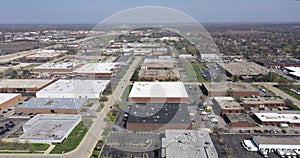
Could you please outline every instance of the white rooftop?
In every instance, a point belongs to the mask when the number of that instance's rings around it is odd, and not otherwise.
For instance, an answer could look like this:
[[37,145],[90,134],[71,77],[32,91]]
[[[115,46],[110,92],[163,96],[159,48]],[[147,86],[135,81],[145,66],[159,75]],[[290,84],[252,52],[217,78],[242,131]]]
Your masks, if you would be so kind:
[[0,104],[2,104],[6,102],[15,97],[20,95],[20,93],[0,93]]
[[300,67],[284,67],[287,69],[291,71],[294,71],[289,73],[295,76],[300,77]]
[[188,94],[187,93],[184,85],[183,82],[135,82],[133,86],[129,95],[129,97],[146,97],[159,98],[163,97],[170,98],[188,98]]
[[208,154],[210,158],[218,158],[218,155],[210,137],[207,130],[201,129],[203,130],[166,130],[165,132],[166,138],[162,138],[162,148],[166,148],[166,158],[182,158],[186,157],[193,158],[202,158],[207,157],[206,152]]
[[88,63],[79,68],[74,71],[74,73],[112,73],[115,68],[117,67],[118,63]]
[[56,62],[58,63],[49,62],[36,67],[33,69],[71,69],[80,64],[82,63],[78,62],[69,61],[67,62]]
[[300,123],[300,114],[287,114],[271,113],[254,113],[258,119],[259,118],[262,122],[277,122],[281,123],[279,122],[292,123]]
[[99,98],[102,94],[102,92],[106,89],[110,82],[109,80],[59,80],[57,81],[36,93],[36,97],[39,98]]
[[65,114],[38,114],[24,124],[23,127],[24,134],[19,137],[18,141],[23,142],[27,141],[31,142],[40,143],[51,143],[49,142],[61,143],[71,132],[81,120],[81,116],[79,115]]

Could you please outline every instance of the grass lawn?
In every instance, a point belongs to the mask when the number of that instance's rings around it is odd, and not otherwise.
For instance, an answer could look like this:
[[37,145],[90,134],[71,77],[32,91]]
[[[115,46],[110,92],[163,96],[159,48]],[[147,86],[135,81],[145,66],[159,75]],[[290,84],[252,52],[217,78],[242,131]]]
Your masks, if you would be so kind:
[[49,153],[53,154],[57,154],[66,153],[71,151],[75,149],[80,143],[83,138],[87,132],[88,130],[85,126],[82,121],[73,129],[73,130],[67,138],[62,144],[56,144],[52,151]]
[[185,80],[187,82],[196,82],[198,81],[197,76],[197,74],[195,72],[193,66],[189,63],[191,62],[182,62],[182,67],[184,71],[185,77],[186,77]]
[[118,114],[118,111],[112,111],[108,113],[106,114],[108,115],[106,115],[108,119],[112,122],[114,122]]
[[132,87],[132,85],[128,85],[125,89],[121,97],[122,101],[126,101],[128,98],[128,96]]
[[50,145],[49,144],[33,143],[21,143],[5,142],[0,142],[0,150],[28,150],[28,152],[33,152],[44,151],[48,149]]
[[290,88],[299,89],[300,87],[300,85],[287,86],[279,85],[275,85],[275,87],[283,91],[293,97],[299,100],[300,100],[300,95],[297,94],[289,90]]
[[205,68],[205,63],[194,63],[190,64],[193,66],[195,72],[198,79],[198,82],[209,82],[209,80],[205,80],[203,76],[199,71],[198,69],[200,68],[204,70],[206,67]]

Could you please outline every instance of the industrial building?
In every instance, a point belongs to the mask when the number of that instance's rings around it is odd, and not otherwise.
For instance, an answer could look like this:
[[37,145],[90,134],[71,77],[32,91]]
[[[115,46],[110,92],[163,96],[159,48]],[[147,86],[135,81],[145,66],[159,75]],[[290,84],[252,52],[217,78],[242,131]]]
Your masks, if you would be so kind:
[[111,76],[117,69],[120,65],[119,63],[88,63],[73,71],[73,74],[78,75],[86,75],[90,76],[105,77],[111,77]]
[[254,113],[253,118],[259,123],[263,125],[274,125],[281,126],[281,124],[287,124],[291,127],[300,127],[300,114],[290,114],[272,113]]
[[53,113],[58,114],[76,114],[80,113],[80,111],[81,107],[87,104],[88,100],[84,98],[33,98],[23,104],[18,106],[15,110],[16,114],[17,113],[31,114],[29,113],[38,114],[49,114]]
[[150,130],[173,129],[190,129],[192,128],[192,124],[186,104],[176,104],[172,103],[174,104],[134,104],[130,106],[129,115],[127,120],[125,124],[126,129],[137,130]]
[[269,72],[267,68],[264,67],[253,62],[249,62],[243,61],[241,62],[228,62],[219,64],[222,68],[226,70],[227,76],[231,76],[235,75],[239,77],[246,78],[244,79],[250,78],[254,76],[257,76],[262,74],[265,75]]
[[46,79],[4,79],[0,81],[0,92],[6,92],[4,93],[11,92],[17,92],[24,93],[22,92],[29,93],[36,92],[49,85],[56,80]]
[[256,123],[255,122],[248,114],[234,113],[227,113],[224,115],[224,119],[227,124],[231,125],[231,127],[255,127]]
[[131,90],[128,98],[129,102],[142,103],[189,103],[189,97],[187,93],[184,85],[183,82],[135,82]]
[[18,101],[22,98],[22,94],[18,93],[0,93],[0,110],[8,106],[13,104],[14,103]]
[[23,129],[24,133],[18,139],[19,142],[40,143],[62,143],[68,136],[71,132],[78,124],[81,120],[81,116],[79,115],[65,114],[38,114],[32,118],[23,125]]
[[139,72],[138,76],[138,80],[159,80],[161,81],[172,80],[174,81],[179,79],[180,78],[180,74],[179,71],[175,69],[172,63],[147,63],[143,64],[140,71]]
[[298,136],[254,136],[252,137],[252,141],[258,148],[259,149],[272,151],[281,150],[285,151],[292,150],[300,150],[300,137]]
[[285,67],[285,68],[288,72],[289,75],[297,79],[300,79],[300,67],[299,66],[297,67]]
[[51,62],[43,64],[32,69],[31,73],[48,73],[55,74],[68,73],[72,73],[73,71],[81,66],[82,66],[81,62],[69,61],[65,61],[61,62],[57,62],[55,63]]
[[26,57],[27,60],[38,61],[49,61],[57,58],[62,57],[62,53],[39,53],[35,54],[27,56]]
[[245,110],[238,102],[234,101],[234,98],[230,97],[214,97],[212,101],[213,103],[213,111],[217,114],[221,116],[223,116],[228,113],[244,113],[245,111]]
[[59,80],[36,93],[36,97],[39,98],[97,98],[101,97],[104,90],[110,86],[110,81],[108,80]]
[[213,82],[209,83],[202,83],[202,86],[200,87],[204,94],[208,96],[229,96],[236,97],[249,96],[249,97],[254,95],[255,96],[259,96],[259,90],[256,89],[250,85],[246,83],[225,82],[224,82]]
[[278,98],[272,98],[268,97],[270,98],[240,98],[240,100],[241,100],[244,107],[262,108],[266,107],[270,108],[279,107],[286,107],[286,103],[280,99]]
[[218,158],[218,155],[213,143],[210,137],[208,130],[181,130],[167,129],[169,130],[165,130],[165,137],[162,138],[162,146],[161,157],[164,158],[173,158],[177,157],[182,158],[186,157],[193,158]]

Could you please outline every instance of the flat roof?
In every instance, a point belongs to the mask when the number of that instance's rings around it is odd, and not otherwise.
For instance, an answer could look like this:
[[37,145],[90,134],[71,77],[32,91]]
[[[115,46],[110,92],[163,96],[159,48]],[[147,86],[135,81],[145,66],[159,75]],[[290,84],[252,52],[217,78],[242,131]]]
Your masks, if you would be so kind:
[[22,94],[18,93],[0,93],[0,104],[2,104]]
[[169,158],[179,157],[180,158],[186,157],[195,158],[217,158],[218,156],[217,152],[211,139],[208,130],[204,129],[198,130],[173,130],[169,129],[171,130],[165,130],[165,138],[162,138],[162,148],[166,148],[166,157]]
[[41,88],[49,84],[55,80],[47,79],[4,79],[0,81],[0,88]]
[[280,122],[293,123],[300,123],[300,114],[288,114],[272,113],[254,113],[254,115],[263,122],[275,122],[282,123]]
[[176,62],[176,59],[172,58],[170,57],[172,56],[160,56],[157,58],[145,58],[144,62],[143,63],[143,64],[152,63],[167,63],[172,64]]
[[187,93],[184,85],[183,82],[134,82],[134,83],[129,95],[129,98],[141,98],[145,97],[154,98],[160,98],[164,97],[169,98],[188,98],[188,94]]
[[43,64],[32,69],[72,69],[77,66],[81,64],[81,62],[75,61],[66,61],[62,62],[55,62],[57,63],[50,62]]
[[74,73],[111,73],[116,69],[119,64],[120,63],[88,63],[79,68],[75,70],[74,69]]
[[257,91],[258,93],[258,90],[250,85],[251,84],[245,83],[228,82],[207,82],[202,83],[208,91],[221,91],[221,92],[230,90],[237,91],[250,91],[254,92]]
[[214,97],[213,99],[216,101],[221,108],[222,109],[243,109],[243,108],[238,102],[234,101],[234,98],[230,97]]
[[291,74],[295,76],[300,77],[300,67],[286,67],[284,68],[290,71],[291,71],[293,72],[288,72]]
[[225,114],[226,116],[230,121],[231,122],[251,122],[255,123],[255,122],[248,114],[234,113],[227,113]]
[[27,56],[25,57],[28,58],[48,58],[60,56],[62,53],[56,52],[58,53],[39,53]]
[[300,137],[298,136],[288,136],[290,137],[284,136],[253,136],[253,139],[260,145],[266,144],[271,145],[299,145],[300,143]]
[[244,62],[230,62],[222,63],[218,64],[220,65],[230,73],[230,74],[240,76],[251,76],[263,74],[267,74],[269,71],[268,69],[253,62],[248,62],[242,61]]
[[88,99],[84,98],[33,98],[23,104],[18,106],[18,108],[38,108],[42,109],[42,108],[61,109],[79,109],[86,103]]
[[104,90],[109,86],[110,80],[59,80],[55,82],[36,93],[37,98],[99,98]]
[[241,98],[241,100],[243,103],[244,104],[285,104],[285,102],[278,98],[265,98],[261,97],[263,98]]
[[23,141],[36,142],[42,142],[47,143],[52,142],[61,143],[71,132],[77,124],[81,121],[81,116],[79,115],[63,114],[38,114],[35,116],[23,125],[24,134],[19,137],[18,141],[25,142]]
[[127,123],[168,123],[189,124],[192,122],[191,121],[188,110],[187,109],[187,105],[185,104],[180,104],[170,103],[166,104],[152,103],[148,103],[144,104],[133,104],[130,109],[129,111],[129,115]]

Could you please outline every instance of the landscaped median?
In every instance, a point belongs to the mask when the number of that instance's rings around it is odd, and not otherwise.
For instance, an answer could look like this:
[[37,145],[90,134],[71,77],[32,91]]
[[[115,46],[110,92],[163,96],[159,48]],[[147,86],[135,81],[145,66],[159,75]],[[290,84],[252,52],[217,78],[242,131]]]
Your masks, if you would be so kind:
[[51,150],[50,154],[61,154],[69,152],[75,149],[80,143],[86,134],[88,130],[82,121],[74,128],[74,129],[67,138],[67,139],[63,141],[64,142],[60,144],[56,144],[52,151]]
[[0,142],[0,153],[43,153],[48,149],[50,145],[49,144],[33,143],[26,143],[8,142]]

